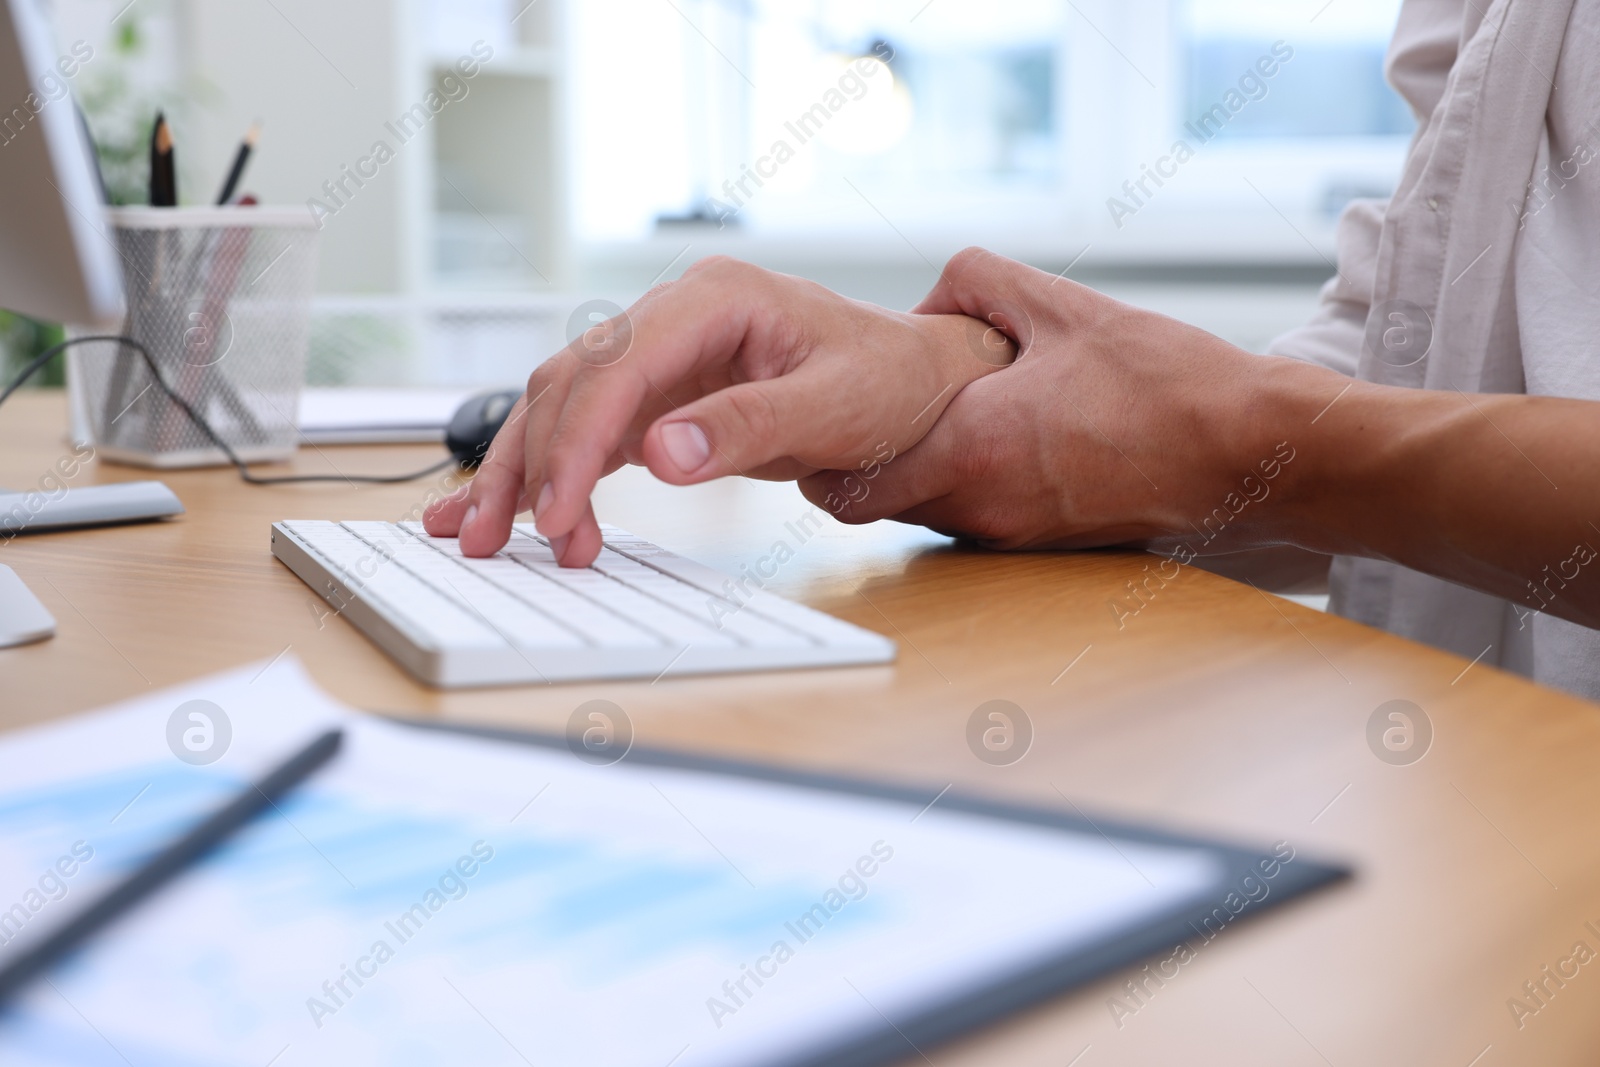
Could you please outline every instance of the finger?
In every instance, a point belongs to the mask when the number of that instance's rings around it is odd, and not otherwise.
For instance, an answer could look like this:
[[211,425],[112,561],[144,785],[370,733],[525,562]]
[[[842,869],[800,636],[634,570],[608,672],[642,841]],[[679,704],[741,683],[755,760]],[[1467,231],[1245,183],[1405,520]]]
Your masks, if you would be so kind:
[[964,463],[964,450],[971,447],[941,422],[915,448],[876,468],[875,475],[865,471],[823,471],[801,480],[800,485],[803,496],[845,524],[864,524],[900,514],[912,508],[946,497],[959,482]]
[[[469,547],[462,548],[467,555],[493,554],[509,537],[509,523],[503,536],[497,532],[501,524],[494,516],[501,514],[506,480],[524,470],[529,442],[547,434],[556,417],[551,410],[560,398],[548,399],[558,385],[564,394],[565,379],[553,370],[543,373],[537,372],[531,377],[529,391],[519,398],[488,449],[472,483],[427,507],[423,517],[424,528],[432,536],[465,537]],[[524,474],[509,510],[511,518],[532,508]],[[491,504],[485,534],[464,534],[469,516],[475,525],[485,503]],[[481,552],[480,535],[493,547]]]
[[990,350],[996,349],[991,329],[1001,332],[1025,352],[1033,343],[1035,330],[1041,319],[1082,314],[1089,289],[983,249],[969,248],[951,258],[933,290],[913,311],[919,314],[965,314],[984,324],[975,346],[978,357],[988,362]]
[[541,510],[540,493],[546,483],[545,459],[550,439],[555,430],[568,397],[577,365],[566,351],[552,358],[543,368],[538,383],[530,382],[530,405],[526,415],[522,447],[524,452],[523,495],[531,502],[536,514]]
[[552,550],[559,564],[568,568],[582,568],[591,565],[598,557],[602,547],[602,536],[592,506],[586,506],[584,513],[570,534],[550,538]]
[[470,558],[493,555],[507,542],[523,493],[524,448],[521,444],[528,398],[524,394],[496,435],[470,487],[466,505],[456,532],[462,553]]
[[658,419],[646,433],[641,452],[647,466],[656,477],[671,484],[688,485],[730,475],[769,476],[780,471],[793,478],[815,470],[799,464],[768,465],[799,452],[817,448],[830,420],[826,409],[838,406],[833,397],[820,395],[802,371],[792,375],[731,386],[691,402]]
[[763,291],[759,270],[730,261],[715,261],[705,266],[698,265],[678,284],[625,313],[626,324],[614,328],[631,330],[631,341],[619,361],[606,366],[584,365],[575,371],[570,391],[543,457],[543,484],[535,494],[538,529],[548,537],[573,532],[609,457],[616,453],[641,409],[670,393],[679,382],[702,368],[726,363],[740,349]]
[[972,509],[967,503],[958,499],[958,494],[952,493],[915,506],[898,513],[884,516],[884,520],[911,525],[921,526],[937,534],[959,540],[966,540],[987,547],[999,547],[995,541],[978,536],[969,528],[972,520]]
[[508,463],[515,472],[519,491],[512,494],[512,504],[520,494],[521,448],[514,426],[526,405],[525,395],[517,401],[488,450],[471,484],[432,504],[424,511],[423,522],[426,532],[431,536],[458,537],[470,518],[475,519],[481,509],[484,495],[502,494]]
[[429,504],[424,511],[422,519],[425,530],[430,536],[441,537],[456,537],[462,521],[469,506],[471,487],[470,483],[452,493]]
[[912,311],[918,314],[940,314],[961,313],[983,318],[980,312],[984,296],[1020,298],[1040,284],[1066,293],[1081,288],[1074,283],[981,248],[968,248],[950,258],[934,288]]
[[915,446],[970,378],[952,370],[948,378],[936,368],[948,351],[960,352],[963,332],[976,321],[958,314],[922,317],[914,324],[901,321],[889,329],[890,342],[917,348],[935,369],[929,375],[885,381],[822,362],[803,362],[790,373],[726,386],[677,407],[654,422],[645,432],[640,456],[657,477],[672,484],[690,484],[735,474],[752,478],[794,480],[828,468],[852,468],[865,459],[878,459]]
[[[430,536],[443,537],[457,537],[462,523],[471,504],[471,483],[429,504],[423,514],[423,523],[425,530]],[[515,510],[518,514],[531,508],[525,494],[520,494]]]

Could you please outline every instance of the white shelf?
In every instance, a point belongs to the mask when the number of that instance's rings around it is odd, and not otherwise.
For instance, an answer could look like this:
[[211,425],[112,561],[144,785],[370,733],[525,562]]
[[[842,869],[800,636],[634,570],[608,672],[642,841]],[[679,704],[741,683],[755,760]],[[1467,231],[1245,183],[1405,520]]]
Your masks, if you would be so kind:
[[[366,292],[421,297],[437,289],[546,290],[568,285],[563,53],[565,0],[540,0],[528,6],[508,0],[474,0],[446,13],[449,32],[441,32],[436,7],[454,0],[278,0],[277,5],[186,3],[177,6],[195,82],[215,86],[217,101],[183,132],[186,157],[224,162],[232,157],[241,130],[260,117],[267,132],[249,173],[249,187],[267,203],[305,208],[308,196],[328,200],[325,182],[355,189],[321,231],[319,292]],[[392,155],[357,188],[344,175],[372,157],[375,137],[387,141]],[[457,63],[481,38],[495,49],[470,78],[459,73]],[[292,27],[325,24],[320,58]],[[471,220],[486,216],[512,241],[516,252],[495,253],[493,230]],[[419,129],[402,138],[391,129],[399,116],[426,114]],[[305,65],[304,77],[286,77],[285,56]],[[447,100],[442,108],[416,110],[436,92]],[[464,84],[445,92],[439,83],[449,75]]]

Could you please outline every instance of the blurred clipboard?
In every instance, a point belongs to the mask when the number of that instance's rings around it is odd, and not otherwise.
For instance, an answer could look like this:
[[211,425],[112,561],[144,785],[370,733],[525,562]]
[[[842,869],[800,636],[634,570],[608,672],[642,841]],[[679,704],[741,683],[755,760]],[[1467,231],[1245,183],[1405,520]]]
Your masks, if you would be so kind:
[[[633,764],[770,783],[868,802],[886,802],[923,813],[933,808],[971,820],[1059,835],[1062,844],[1085,841],[1108,846],[1153,889],[1157,888],[1129,855],[1201,854],[1207,858],[1206,873],[1186,872],[1191,879],[1180,894],[1128,912],[1095,931],[1045,949],[1037,957],[998,971],[979,965],[971,978],[892,1020],[886,1015],[853,1033],[837,1033],[826,1046],[760,1059],[760,1067],[870,1067],[903,1061],[926,1049],[1004,1018],[1105,975],[1148,959],[1179,966],[1197,956],[1202,947],[1239,923],[1305,895],[1348,879],[1353,873],[1348,866],[1305,858],[1286,840],[1263,850],[1083,814],[993,801],[948,790],[932,798],[922,791],[852,778],[795,771],[757,763],[630,747],[626,757]],[[556,750],[573,748],[578,738],[405,718],[396,720],[413,729]]]
[[[25,923],[52,924],[217,798],[312,731],[339,724],[347,740],[335,762],[216,855],[100,936],[0,1014],[0,1060],[10,1065],[146,1062],[260,1065],[289,1048],[281,1064],[381,1065],[400,1061],[612,1065],[676,1062],[677,1067],[859,1067],[899,1060],[1118,968],[1223,936],[1237,924],[1348,874],[1281,844],[1263,851],[1044,809],[620,745],[596,751],[589,731],[630,738],[624,715],[580,705],[563,737],[439,728],[357,714],[327,698],[288,656],[0,740],[0,906],[38,903]],[[226,752],[210,763],[182,758],[180,712],[203,700]]]

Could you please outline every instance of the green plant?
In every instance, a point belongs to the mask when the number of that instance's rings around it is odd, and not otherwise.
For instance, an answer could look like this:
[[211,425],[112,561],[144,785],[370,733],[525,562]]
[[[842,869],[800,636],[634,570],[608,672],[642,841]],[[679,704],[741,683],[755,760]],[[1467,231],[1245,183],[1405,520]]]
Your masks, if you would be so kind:
[[[47,323],[11,312],[0,310],[0,384],[8,384],[27,362],[64,338],[64,330],[59,325]],[[64,365],[62,357],[53,360],[33,377],[30,384],[60,386],[64,381]]]
[[94,139],[97,156],[111,205],[131,205],[148,202],[149,141],[153,127],[156,105],[148,93],[136,87],[129,73],[129,65],[144,49],[144,30],[136,11],[128,11],[112,39],[109,58],[87,70],[77,96]]

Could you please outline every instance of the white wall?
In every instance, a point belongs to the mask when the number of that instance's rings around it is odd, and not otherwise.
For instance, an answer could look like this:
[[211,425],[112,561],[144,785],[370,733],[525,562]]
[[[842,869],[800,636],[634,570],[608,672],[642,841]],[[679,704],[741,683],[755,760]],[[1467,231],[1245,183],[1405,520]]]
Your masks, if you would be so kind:
[[[355,165],[381,137],[402,153],[429,151],[420,139],[402,147],[383,127],[399,113],[403,89],[401,30],[394,0],[272,0],[182,0],[184,46],[191,75],[215,88],[207,106],[195,116],[188,136],[202,163],[200,191],[216,190],[242,134],[254,119],[263,121],[263,135],[244,185],[265,203],[302,206],[312,197],[324,198],[323,183],[340,177],[342,167]],[[323,228],[320,247],[321,275],[345,292],[385,292],[404,288],[415,254],[392,223],[408,194],[408,168],[397,162],[385,165]]]

